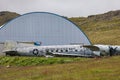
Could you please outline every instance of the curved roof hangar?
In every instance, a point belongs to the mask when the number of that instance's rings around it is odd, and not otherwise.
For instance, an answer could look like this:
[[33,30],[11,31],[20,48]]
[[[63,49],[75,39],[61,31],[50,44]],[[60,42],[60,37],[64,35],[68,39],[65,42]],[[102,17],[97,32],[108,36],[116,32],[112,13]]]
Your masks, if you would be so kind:
[[22,42],[34,42],[38,41],[42,43],[42,45],[67,45],[73,43],[80,43],[84,44],[89,45],[91,44],[88,38],[87,37],[80,28],[79,28],[73,23],[67,19],[63,17],[56,14],[45,12],[31,12],[33,13],[28,13],[18,17],[5,24],[0,30],[0,42],[3,42],[7,40],[10,40]]

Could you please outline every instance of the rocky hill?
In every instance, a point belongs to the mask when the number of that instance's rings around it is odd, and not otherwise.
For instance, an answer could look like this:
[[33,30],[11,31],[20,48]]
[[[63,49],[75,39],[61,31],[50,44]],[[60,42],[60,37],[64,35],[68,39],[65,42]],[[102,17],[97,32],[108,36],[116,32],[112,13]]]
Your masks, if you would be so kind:
[[111,11],[103,14],[97,15],[93,15],[87,17],[90,18],[98,20],[109,20],[115,17],[120,17],[120,10],[116,10],[118,11]]
[[119,28],[118,26],[120,26],[120,10],[116,10],[118,11],[112,11],[102,14],[95,15],[91,15],[87,17],[78,17],[80,18],[76,17],[70,18],[70,20],[71,20],[77,24],[77,25],[82,27],[84,31],[85,30],[89,30],[87,31],[91,30],[89,31],[96,29],[98,32],[98,30],[102,30],[105,29],[103,30],[107,29],[108,31],[108,27],[110,29],[116,28],[114,27]]
[[3,11],[1,12],[0,13],[0,26],[12,19],[20,15],[14,12]]

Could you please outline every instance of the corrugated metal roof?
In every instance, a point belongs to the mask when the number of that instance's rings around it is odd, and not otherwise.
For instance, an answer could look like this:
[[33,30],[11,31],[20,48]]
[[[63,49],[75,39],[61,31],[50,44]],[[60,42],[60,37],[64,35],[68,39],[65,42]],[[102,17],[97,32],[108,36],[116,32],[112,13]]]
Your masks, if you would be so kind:
[[25,14],[14,19],[5,24],[0,30],[0,42],[3,42],[7,40],[10,40],[24,42],[35,42],[35,41],[43,43],[41,44],[44,45],[60,45],[64,44],[66,45],[72,43],[78,43],[87,44],[87,45],[91,44],[89,40],[86,35],[85,35],[81,29],[80,29],[73,23],[67,19],[58,15],[52,13],[44,12],[35,12],[31,13]]

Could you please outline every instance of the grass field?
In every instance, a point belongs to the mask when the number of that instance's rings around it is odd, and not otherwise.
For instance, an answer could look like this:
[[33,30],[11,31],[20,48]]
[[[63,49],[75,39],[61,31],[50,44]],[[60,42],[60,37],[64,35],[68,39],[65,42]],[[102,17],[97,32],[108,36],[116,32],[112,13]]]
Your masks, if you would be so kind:
[[[18,66],[12,66],[8,68],[5,66],[0,66],[0,80],[120,80],[120,56],[113,56],[115,57],[98,58],[88,58],[90,59],[82,58],[64,58],[64,60],[68,60],[68,61],[73,59],[74,60],[76,61],[72,62],[67,62],[65,65],[64,63],[60,64],[60,63],[40,65],[37,64],[37,66],[33,65],[25,66],[20,65]],[[61,59],[59,58],[54,58],[57,59]],[[9,56],[8,58],[10,58]],[[45,59],[44,57],[43,59]]]

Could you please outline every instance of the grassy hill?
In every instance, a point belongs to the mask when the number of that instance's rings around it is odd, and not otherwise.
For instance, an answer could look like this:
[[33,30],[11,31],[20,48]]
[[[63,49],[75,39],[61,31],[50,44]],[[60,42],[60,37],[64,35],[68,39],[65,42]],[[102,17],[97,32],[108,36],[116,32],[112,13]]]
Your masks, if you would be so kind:
[[80,26],[80,27],[86,34],[89,38],[93,44],[107,44],[120,45],[120,10],[116,11],[112,11],[102,14],[97,15],[93,15],[86,17],[80,17],[70,18],[70,20],[74,22],[79,26]]

